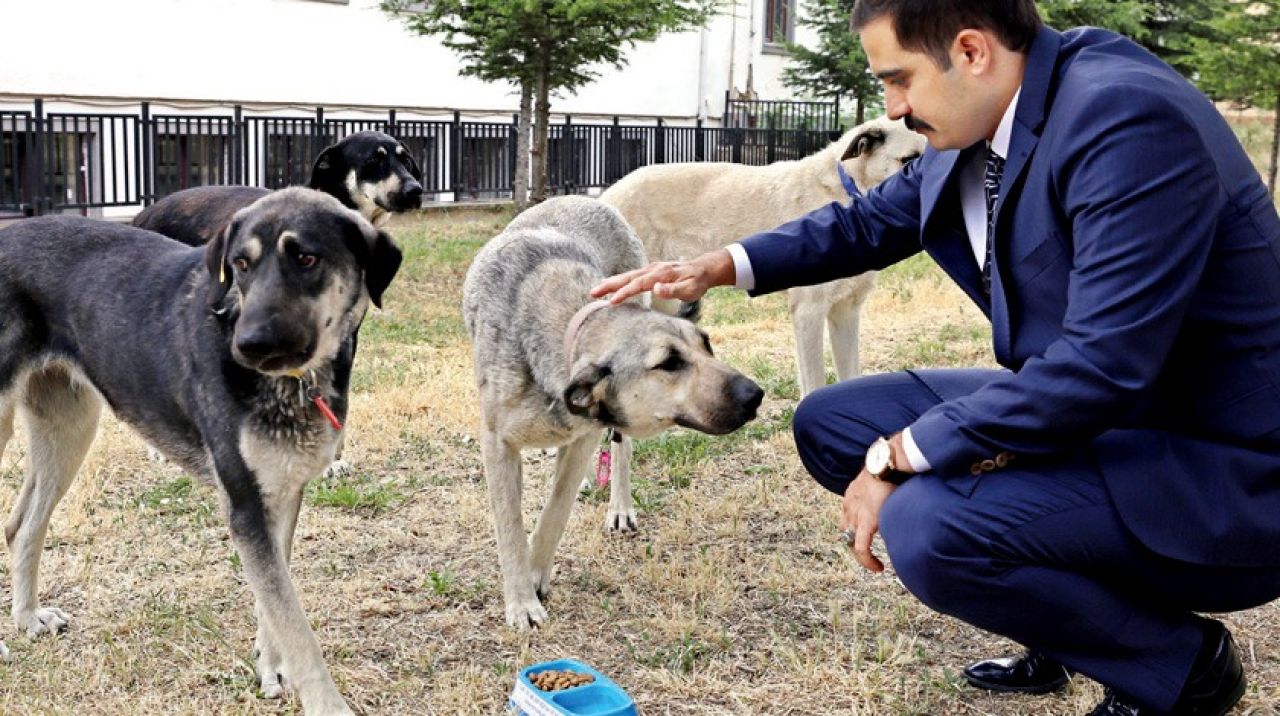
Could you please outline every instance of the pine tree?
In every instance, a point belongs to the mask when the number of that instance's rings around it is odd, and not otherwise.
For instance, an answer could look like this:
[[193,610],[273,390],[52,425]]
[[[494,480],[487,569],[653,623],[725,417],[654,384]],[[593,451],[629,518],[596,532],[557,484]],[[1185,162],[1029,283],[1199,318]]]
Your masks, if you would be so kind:
[[[425,4],[408,0],[382,0],[381,8],[400,17],[408,29],[422,35],[441,36],[443,44],[457,53],[464,62],[463,74],[489,81],[508,81],[521,89],[522,129],[526,126],[524,97],[528,96],[533,116],[531,201],[535,203],[546,198],[550,97],[563,92],[571,93],[598,78],[600,64],[620,68],[626,65],[625,51],[639,42],[651,41],[664,32],[696,29],[709,22],[717,0],[434,0]],[[524,155],[518,156],[517,166],[525,161]],[[517,191],[516,202],[521,204],[521,193]]]
[[1280,157],[1280,3],[1275,0],[1230,0],[1205,24],[1209,32],[1192,40],[1190,60],[1197,69],[1196,80],[1199,87],[1212,97],[1223,100],[1230,100],[1240,105],[1272,109],[1272,139],[1267,170],[1267,187],[1275,197],[1277,173],[1277,162]]
[[814,48],[792,43],[787,46],[790,53],[789,66],[784,69],[782,80],[785,85],[802,96],[835,100],[845,98],[853,100],[855,108],[855,125],[863,122],[867,109],[878,110],[883,104],[879,83],[870,73],[866,56],[857,35],[850,30],[849,21],[855,0],[807,0],[799,24],[814,28],[818,35],[818,45]]

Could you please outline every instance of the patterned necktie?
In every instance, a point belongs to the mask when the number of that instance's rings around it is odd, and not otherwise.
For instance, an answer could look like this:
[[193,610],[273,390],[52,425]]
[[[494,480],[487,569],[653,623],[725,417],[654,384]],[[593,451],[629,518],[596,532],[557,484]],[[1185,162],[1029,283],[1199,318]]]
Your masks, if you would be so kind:
[[987,217],[986,254],[982,269],[983,291],[989,296],[991,292],[991,271],[993,248],[993,232],[996,204],[999,197],[1000,185],[1006,160],[989,148],[987,154],[984,179],[984,190],[986,199]]

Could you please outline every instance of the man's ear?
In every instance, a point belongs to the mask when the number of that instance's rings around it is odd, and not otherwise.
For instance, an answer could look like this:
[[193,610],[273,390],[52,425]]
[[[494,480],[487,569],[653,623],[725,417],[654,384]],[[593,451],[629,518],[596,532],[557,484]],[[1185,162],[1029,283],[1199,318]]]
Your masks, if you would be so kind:
[[599,416],[599,407],[603,399],[605,391],[604,383],[611,373],[611,368],[591,363],[573,376],[563,394],[563,400],[571,414],[593,419]]
[[313,166],[309,183],[309,188],[325,191],[336,196],[341,196],[344,192],[337,191],[343,183],[343,171],[341,167],[341,153],[336,143],[323,150],[316,160]]
[[233,271],[228,260],[228,252],[233,239],[240,226],[240,222],[234,219],[227,225],[225,230],[208,243],[205,248],[205,264],[213,283],[208,295],[208,305],[215,306],[224,299],[234,282]]
[[884,144],[886,137],[882,129],[870,128],[855,135],[851,140],[840,159],[841,161],[862,156],[870,153],[878,146]]

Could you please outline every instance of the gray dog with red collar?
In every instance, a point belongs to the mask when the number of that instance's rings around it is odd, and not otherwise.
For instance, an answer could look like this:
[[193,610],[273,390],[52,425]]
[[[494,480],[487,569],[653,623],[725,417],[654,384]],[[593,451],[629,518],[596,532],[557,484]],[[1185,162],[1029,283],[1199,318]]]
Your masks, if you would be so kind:
[[[554,554],[593,451],[609,428],[625,437],[614,445],[614,475],[606,527],[616,531],[636,528],[629,481],[630,437],[649,437],[677,424],[709,434],[728,434],[754,417],[764,392],[751,380],[714,357],[708,336],[690,321],[650,310],[646,298],[614,306],[592,301],[588,291],[607,276],[641,267],[645,262],[641,243],[617,211],[596,200],[562,196],[525,211],[479,252],[464,282],[463,314],[473,343],[474,369],[482,406],[481,445],[496,531],[508,625],[523,629],[541,624],[548,616],[543,603],[552,578]],[[529,447],[558,447],[553,488],[531,538],[526,538],[521,509],[521,449]]]

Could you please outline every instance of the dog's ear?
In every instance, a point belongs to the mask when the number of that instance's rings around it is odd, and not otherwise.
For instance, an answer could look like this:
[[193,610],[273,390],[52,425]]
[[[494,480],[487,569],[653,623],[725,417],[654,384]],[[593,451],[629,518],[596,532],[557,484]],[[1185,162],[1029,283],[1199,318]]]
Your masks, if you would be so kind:
[[700,299],[690,302],[680,302],[676,313],[676,317],[695,323],[699,322],[702,316],[702,300]]
[[884,131],[877,128],[871,128],[857,134],[853,137],[841,157],[841,161],[862,156],[869,153],[885,142],[886,138]]
[[599,406],[603,401],[605,389],[603,383],[611,373],[611,368],[591,363],[573,376],[563,394],[563,401],[571,414],[594,419],[600,414]]
[[403,255],[401,251],[392,241],[390,237],[386,232],[378,231],[367,262],[364,268],[365,272],[365,282],[371,300],[376,307],[381,308],[382,295],[399,269],[403,260]]
[[336,143],[323,150],[313,165],[308,187],[326,192],[337,196],[341,194],[335,190],[342,185],[343,179],[341,165],[341,151]]
[[234,282],[233,271],[227,258],[231,243],[236,233],[239,229],[239,222],[234,219],[227,225],[225,230],[217,234],[205,247],[205,263],[213,283],[208,295],[208,305],[215,306],[224,299]]
[[362,219],[359,223],[353,222],[344,237],[345,244],[354,256],[364,273],[366,288],[374,305],[380,308],[383,293],[397,272],[403,260],[403,254],[386,232],[374,229]]
[[423,181],[423,174],[421,169],[409,148],[402,144],[397,145],[404,151],[400,156],[404,158],[404,162],[413,178],[420,183]]

